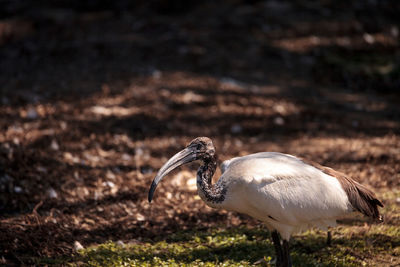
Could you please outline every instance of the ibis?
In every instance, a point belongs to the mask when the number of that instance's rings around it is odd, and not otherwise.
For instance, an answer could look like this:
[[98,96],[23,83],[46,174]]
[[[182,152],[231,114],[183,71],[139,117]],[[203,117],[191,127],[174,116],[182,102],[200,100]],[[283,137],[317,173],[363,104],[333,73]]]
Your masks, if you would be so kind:
[[338,218],[357,212],[361,213],[378,222],[383,220],[377,206],[384,207],[372,191],[344,174],[327,167],[291,155],[275,152],[263,152],[235,158],[223,162],[221,166],[222,175],[216,183],[212,184],[212,179],[217,167],[217,155],[211,139],[207,137],[197,137],[186,148],[176,154],[165,163],[158,172],[151,185],[148,195],[148,201],[152,201],[155,190],[160,181],[170,172],[181,165],[198,160],[203,161],[197,172],[197,191],[202,200],[209,206],[213,208],[230,210],[249,215],[263,222],[270,231],[276,254],[276,266],[292,266],[289,248],[289,241],[292,234],[313,227],[325,228],[335,226]]

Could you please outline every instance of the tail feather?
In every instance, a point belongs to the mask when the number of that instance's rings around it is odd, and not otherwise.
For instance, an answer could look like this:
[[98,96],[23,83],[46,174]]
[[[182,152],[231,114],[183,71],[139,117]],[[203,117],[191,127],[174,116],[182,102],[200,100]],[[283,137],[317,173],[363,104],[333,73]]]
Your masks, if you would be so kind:
[[383,222],[383,217],[379,214],[378,206],[383,207],[383,205],[381,201],[377,199],[377,198],[373,192],[364,186],[353,180],[349,178],[344,176],[343,178],[339,180],[346,193],[353,208],[358,211],[369,217],[370,217],[379,222]]

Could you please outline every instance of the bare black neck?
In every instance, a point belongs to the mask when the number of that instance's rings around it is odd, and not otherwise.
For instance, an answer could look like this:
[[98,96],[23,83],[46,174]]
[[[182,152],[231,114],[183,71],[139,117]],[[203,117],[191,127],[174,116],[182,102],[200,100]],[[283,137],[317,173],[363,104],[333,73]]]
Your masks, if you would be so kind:
[[197,184],[199,193],[203,200],[209,204],[215,204],[222,203],[225,199],[226,189],[222,183],[217,183],[212,186],[212,178],[216,170],[217,166],[217,158],[215,154],[214,155],[202,159],[203,163],[199,168],[197,174]]

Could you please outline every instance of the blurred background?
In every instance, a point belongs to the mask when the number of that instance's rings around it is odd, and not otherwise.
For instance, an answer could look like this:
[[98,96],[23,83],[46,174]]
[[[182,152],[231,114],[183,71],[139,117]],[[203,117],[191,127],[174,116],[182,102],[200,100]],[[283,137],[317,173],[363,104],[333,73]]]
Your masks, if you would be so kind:
[[[170,233],[178,229],[205,228],[215,225],[256,225],[256,221],[239,214],[209,209],[196,195],[195,176],[196,163],[166,178],[157,190],[154,204],[147,204],[147,190],[158,168],[171,156],[197,136],[209,136],[214,142],[221,161],[233,157],[261,151],[278,151],[298,155],[342,171],[379,192],[398,191],[400,187],[400,51],[399,46],[400,2],[395,0],[316,1],[300,0],[248,0],[202,1],[164,0],[134,1],[0,0],[0,193],[0,253],[3,263],[22,262],[31,256],[48,256],[63,255],[72,251],[75,240],[85,245],[112,240],[140,240]],[[399,217],[394,214],[387,216],[389,224],[400,225]]]

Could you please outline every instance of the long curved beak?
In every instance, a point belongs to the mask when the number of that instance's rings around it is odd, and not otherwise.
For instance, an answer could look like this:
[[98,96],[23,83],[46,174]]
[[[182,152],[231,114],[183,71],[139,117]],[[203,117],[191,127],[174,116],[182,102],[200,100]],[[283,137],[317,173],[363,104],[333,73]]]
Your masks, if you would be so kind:
[[173,170],[182,165],[193,161],[197,159],[196,154],[193,148],[187,147],[181,151],[176,154],[165,163],[158,172],[151,185],[148,195],[148,201],[151,202],[155,191],[158,184],[163,178],[165,176]]

